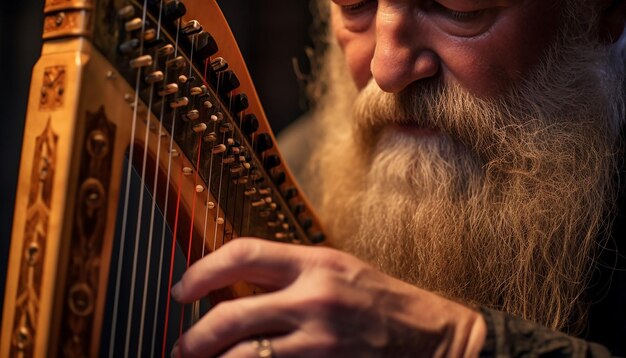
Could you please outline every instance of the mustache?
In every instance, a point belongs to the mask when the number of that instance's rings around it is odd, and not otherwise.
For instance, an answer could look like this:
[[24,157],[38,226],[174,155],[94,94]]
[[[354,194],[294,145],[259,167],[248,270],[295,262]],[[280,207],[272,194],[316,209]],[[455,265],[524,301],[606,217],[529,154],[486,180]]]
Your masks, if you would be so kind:
[[486,101],[473,96],[457,86],[449,85],[438,79],[414,82],[400,93],[384,93],[373,80],[363,89],[357,98],[353,110],[353,128],[356,140],[366,143],[376,143],[386,128],[393,125],[420,128],[434,129],[451,141],[465,146],[473,150],[480,156],[489,155],[491,144],[501,142],[514,127],[519,118],[510,115],[514,107],[509,104],[507,108],[508,115],[503,115],[502,110],[503,106],[495,101]]

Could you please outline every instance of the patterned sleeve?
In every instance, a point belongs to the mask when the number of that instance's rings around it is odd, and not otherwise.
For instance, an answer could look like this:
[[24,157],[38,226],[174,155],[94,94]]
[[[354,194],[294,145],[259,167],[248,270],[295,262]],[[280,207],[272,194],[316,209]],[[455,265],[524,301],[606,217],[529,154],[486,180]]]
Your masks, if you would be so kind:
[[592,343],[560,333],[539,325],[505,313],[481,307],[480,310],[484,317],[488,328],[485,344],[479,357],[573,357],[578,358],[589,357],[598,358],[611,357],[610,352],[604,347],[598,344]]

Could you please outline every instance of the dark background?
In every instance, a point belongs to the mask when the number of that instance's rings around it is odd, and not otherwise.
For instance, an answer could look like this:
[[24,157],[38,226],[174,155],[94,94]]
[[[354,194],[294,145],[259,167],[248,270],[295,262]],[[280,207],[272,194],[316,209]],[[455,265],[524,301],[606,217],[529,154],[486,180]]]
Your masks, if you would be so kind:
[[[311,20],[308,0],[218,0],[235,34],[264,107],[273,128],[277,132],[302,113],[305,108],[301,87],[293,71],[292,58],[305,59],[305,48],[312,45],[309,37]],[[0,300],[4,300],[4,283],[10,239],[21,144],[32,67],[40,55],[43,12],[43,0],[0,1],[0,121],[2,125],[0,135]]]

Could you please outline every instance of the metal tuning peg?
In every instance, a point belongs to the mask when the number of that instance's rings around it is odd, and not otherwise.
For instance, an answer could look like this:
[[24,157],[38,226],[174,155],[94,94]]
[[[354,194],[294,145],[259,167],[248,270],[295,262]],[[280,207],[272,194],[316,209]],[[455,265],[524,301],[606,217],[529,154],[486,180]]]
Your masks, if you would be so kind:
[[317,233],[315,233],[310,236],[309,239],[313,244],[317,244],[321,243],[325,241],[325,237],[323,233],[319,232]]
[[151,85],[160,82],[164,80],[164,75],[162,71],[154,71],[145,75],[144,79],[147,84]]
[[128,55],[135,51],[139,48],[140,44],[140,43],[139,39],[133,38],[120,44],[119,49],[118,47],[119,52],[123,54]]
[[265,156],[263,163],[264,167],[268,170],[272,169],[279,166],[281,163],[281,158],[276,155],[270,155],[266,157]]
[[305,218],[301,220],[300,219],[300,224],[304,230],[308,230],[309,229],[313,226],[313,222],[311,218]]
[[157,55],[157,56],[164,57],[168,56],[174,53],[175,50],[173,45],[169,44],[167,44],[161,47],[156,51]]
[[249,100],[246,94],[245,93],[242,93],[231,96],[231,109],[233,113],[238,113],[248,108],[249,106]]
[[210,64],[211,69],[215,72],[220,72],[224,71],[228,69],[228,65],[227,61],[223,58],[222,57],[218,57],[214,59],[213,59]]
[[144,67],[151,66],[153,62],[152,57],[149,55],[144,55],[130,60],[129,64],[131,68],[139,68]]
[[182,34],[186,36],[190,36],[198,33],[202,31],[202,27],[200,23],[196,20],[192,20],[186,23],[185,23],[181,29]]
[[256,137],[254,141],[254,148],[257,153],[261,153],[273,147],[273,142],[270,135],[266,133],[262,133],[257,136]]
[[296,188],[294,187],[290,187],[286,188],[283,194],[283,196],[287,201],[292,199],[298,195],[298,192]]
[[259,123],[257,118],[256,115],[252,114],[248,114],[243,117],[241,127],[242,132],[246,135],[249,136],[251,135],[258,130],[259,126]]
[[219,91],[223,94],[227,94],[240,86],[240,81],[232,70],[227,70],[223,72],[223,73],[220,79]]
[[275,185],[279,186],[286,182],[286,174],[283,172],[281,171],[273,175],[272,176],[272,181],[273,181]]
[[165,3],[163,10],[163,16],[166,21],[172,21],[182,17],[186,14],[186,8],[183,3],[177,0],[172,0]]
[[127,21],[124,25],[124,29],[128,32],[131,32],[139,30],[143,27],[144,23],[141,18],[137,17]]
[[135,15],[135,8],[131,5],[126,5],[118,10],[117,12],[117,16],[121,19],[123,20],[127,20],[131,18]]
[[213,55],[218,51],[218,46],[215,40],[211,34],[207,32],[203,31],[195,35],[194,44],[194,55],[202,61],[203,61]]
[[186,62],[183,56],[178,56],[173,59],[169,60],[166,62],[166,66],[171,69],[178,70],[184,69],[185,68],[187,63]]

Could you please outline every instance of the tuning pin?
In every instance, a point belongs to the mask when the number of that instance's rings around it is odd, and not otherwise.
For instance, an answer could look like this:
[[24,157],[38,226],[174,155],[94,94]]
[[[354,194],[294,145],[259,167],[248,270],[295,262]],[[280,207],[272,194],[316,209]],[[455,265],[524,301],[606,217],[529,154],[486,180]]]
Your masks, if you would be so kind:
[[203,137],[203,139],[205,142],[212,143],[216,141],[217,141],[218,138],[216,133],[214,132],[212,132]]
[[313,225],[313,222],[311,218],[305,218],[301,220],[300,223],[303,229],[306,230],[310,229]]
[[223,120],[223,114],[220,112],[216,112],[216,113],[210,116],[211,121],[215,122],[219,122]]
[[279,186],[283,184],[286,180],[286,175],[284,172],[280,172],[272,176],[272,179],[275,184],[275,185]]
[[225,122],[227,123],[222,123],[219,128],[219,131],[222,133],[226,133],[232,131],[233,127],[231,123]]
[[192,128],[195,133],[202,133],[207,130],[207,125],[204,123],[201,123],[194,125]]
[[140,44],[140,43],[139,39],[134,38],[127,41],[126,41],[119,46],[119,52],[127,55],[139,48]]
[[181,29],[182,34],[186,36],[190,36],[198,33],[202,31],[202,27],[200,23],[196,20],[192,20],[186,23],[185,23]]
[[130,60],[129,64],[131,68],[139,68],[144,67],[151,66],[153,62],[151,56],[149,55],[144,55]]
[[266,205],[266,204],[265,200],[261,199],[258,200],[251,203],[251,206],[256,208],[261,207]]
[[162,71],[154,71],[149,73],[144,77],[144,81],[148,84],[150,85],[163,81],[164,77],[164,75]]
[[230,168],[230,172],[234,174],[236,174],[242,172],[244,168],[243,165],[239,164],[235,165]]
[[157,37],[157,32],[156,30],[151,28],[144,31],[143,37],[145,42],[154,42]]
[[233,113],[238,113],[248,108],[249,106],[249,101],[247,96],[245,93],[242,93],[231,96],[231,109]]
[[240,86],[240,82],[235,74],[232,70],[227,70],[223,72],[223,73],[220,79],[219,87],[219,91],[223,94],[227,94]]
[[270,155],[266,157],[265,158],[263,162],[264,166],[267,170],[269,170],[278,166],[281,164],[281,160],[279,156],[275,155]]
[[259,123],[257,118],[256,115],[252,114],[248,114],[243,117],[241,127],[242,132],[248,136],[249,136],[258,130],[259,126]]
[[200,113],[199,111],[194,109],[195,110],[192,110],[188,111],[186,115],[187,119],[193,121],[199,118],[200,117]]
[[214,146],[212,150],[212,153],[215,154],[220,154],[226,152],[227,148],[226,145],[222,144],[217,144],[219,145]]
[[194,43],[194,55],[201,60],[204,60],[215,54],[218,50],[218,46],[214,38],[207,32],[202,31],[195,36]]
[[169,44],[166,44],[158,49],[157,52],[157,56],[163,57],[168,56],[174,53],[175,50],[173,45]]
[[189,99],[186,97],[180,97],[174,100],[175,101],[170,102],[170,106],[173,110],[174,109],[186,106],[189,104]]
[[118,10],[117,14],[120,19],[127,20],[131,18],[135,15],[135,10],[133,6],[131,5],[127,5]]
[[311,242],[311,243],[316,244],[323,243],[321,242],[325,241],[325,237],[323,233],[319,232],[310,236],[309,239]]
[[124,25],[125,30],[128,32],[139,30],[143,27],[144,23],[139,17],[136,17],[126,22]]
[[176,58],[169,60],[166,62],[166,66],[175,70],[183,69],[186,65],[186,62],[183,56],[177,56]]
[[214,59],[213,59],[210,64],[211,69],[215,72],[220,72],[224,71],[228,69],[228,65],[227,61],[223,58],[222,57],[218,57]]
[[270,135],[266,133],[261,133],[255,137],[254,144],[255,150],[257,153],[261,153],[273,147],[273,144],[272,139]]
[[289,200],[297,196],[298,192],[296,188],[294,187],[289,187],[284,191],[284,195],[285,200]]
[[236,162],[236,158],[234,156],[230,155],[228,156],[224,156],[222,160],[222,164],[226,164],[226,165],[235,163]]
[[306,209],[304,204],[301,203],[294,206],[292,211],[296,216],[304,212],[305,210]]
[[203,89],[200,87],[192,87],[190,90],[190,95],[193,96],[197,96],[203,94]]
[[179,86],[178,88],[178,84],[174,83],[171,83],[164,86],[161,91],[158,92],[158,95],[162,97],[168,95],[178,92]]
[[186,9],[183,3],[177,0],[173,0],[165,3],[163,11],[163,15],[166,21],[171,21],[179,18],[186,14]]

